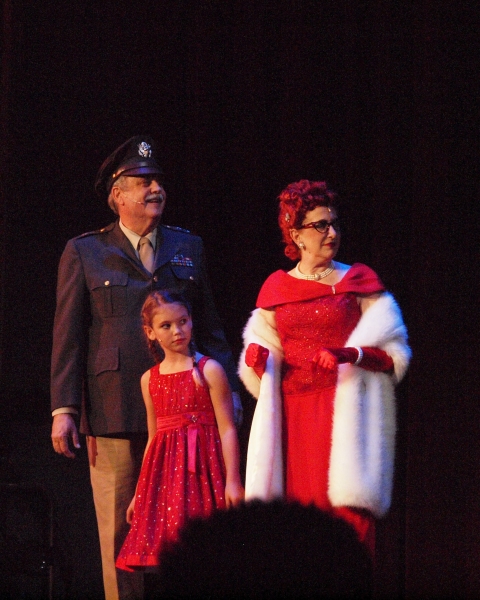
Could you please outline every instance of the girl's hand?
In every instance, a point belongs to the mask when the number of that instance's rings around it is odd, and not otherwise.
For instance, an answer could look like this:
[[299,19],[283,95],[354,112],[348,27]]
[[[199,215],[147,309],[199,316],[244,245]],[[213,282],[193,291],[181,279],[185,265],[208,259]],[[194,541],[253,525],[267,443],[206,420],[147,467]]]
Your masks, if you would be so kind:
[[131,524],[132,522],[135,504],[135,495],[134,495],[128,508],[127,509],[126,516],[126,520],[128,524]]
[[225,489],[225,496],[226,504],[227,508],[231,508],[239,505],[244,501],[245,493],[243,486],[239,483],[227,483]]

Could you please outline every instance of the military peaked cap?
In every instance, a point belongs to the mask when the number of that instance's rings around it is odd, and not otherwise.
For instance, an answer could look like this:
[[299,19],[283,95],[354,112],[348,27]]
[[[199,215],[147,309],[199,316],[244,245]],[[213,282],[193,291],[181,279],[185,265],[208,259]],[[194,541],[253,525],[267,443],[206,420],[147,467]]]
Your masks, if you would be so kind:
[[144,136],[134,136],[128,140],[119,147],[104,161],[99,170],[95,182],[95,190],[99,196],[104,196],[109,194],[113,184],[120,176],[139,176],[151,174],[155,174],[163,177],[163,171],[156,161],[155,156],[155,143],[151,136],[146,135]]

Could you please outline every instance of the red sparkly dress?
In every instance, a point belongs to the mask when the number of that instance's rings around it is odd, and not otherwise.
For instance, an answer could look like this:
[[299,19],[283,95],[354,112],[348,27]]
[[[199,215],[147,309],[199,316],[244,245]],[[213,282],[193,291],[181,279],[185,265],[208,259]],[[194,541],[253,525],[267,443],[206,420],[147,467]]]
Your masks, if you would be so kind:
[[357,300],[357,295],[384,291],[384,287],[375,272],[363,264],[355,263],[335,286],[308,280],[300,280],[282,271],[274,272],[262,286],[257,302],[257,307],[275,309],[276,325],[284,353],[282,370],[283,424],[283,438],[286,498],[306,504],[313,503],[320,508],[329,512],[333,512],[353,524],[362,540],[370,545],[374,518],[364,512],[332,507],[328,498],[328,479],[333,417],[333,406],[338,372],[313,369],[310,360],[318,349],[324,347],[343,347],[361,317],[361,313]]
[[[159,364],[150,369],[149,389],[157,417],[157,430],[144,459],[137,487],[134,516],[131,527],[116,562],[116,566],[125,570],[158,566],[160,553],[165,543],[176,540],[180,529],[188,518],[209,516],[213,510],[225,508],[225,469],[220,438],[213,407],[207,386],[196,386],[192,370],[162,375]],[[197,365],[201,373],[208,358],[204,356]]]

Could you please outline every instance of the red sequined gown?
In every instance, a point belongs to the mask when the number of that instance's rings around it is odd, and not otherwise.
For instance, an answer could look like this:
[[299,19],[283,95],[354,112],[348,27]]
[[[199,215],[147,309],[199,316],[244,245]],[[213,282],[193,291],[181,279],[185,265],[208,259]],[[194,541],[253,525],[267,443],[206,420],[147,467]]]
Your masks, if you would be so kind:
[[355,526],[360,538],[370,547],[373,543],[374,522],[372,517],[364,511],[351,510],[345,507],[333,508],[328,499],[328,477],[333,417],[333,406],[338,372],[319,369],[313,369],[310,360],[318,349],[324,347],[343,347],[361,317],[361,313],[357,300],[357,295],[383,291],[384,287],[374,272],[364,265],[357,263],[350,268],[341,281],[333,287],[319,282],[297,279],[282,271],[275,272],[266,281],[260,292],[257,307],[274,309],[277,328],[284,352],[284,361],[282,369],[283,421],[285,480],[286,498],[306,504],[313,503],[321,509],[337,514]]
[[[191,370],[164,375],[160,374],[160,365],[151,368],[149,387],[157,418],[157,430],[144,459],[138,482],[133,522],[116,562],[116,566],[125,570],[158,566],[160,552],[165,543],[177,539],[179,530],[188,518],[208,516],[213,510],[225,508],[225,470],[221,442],[207,385],[196,387]],[[202,357],[198,366],[201,373],[208,357]]]

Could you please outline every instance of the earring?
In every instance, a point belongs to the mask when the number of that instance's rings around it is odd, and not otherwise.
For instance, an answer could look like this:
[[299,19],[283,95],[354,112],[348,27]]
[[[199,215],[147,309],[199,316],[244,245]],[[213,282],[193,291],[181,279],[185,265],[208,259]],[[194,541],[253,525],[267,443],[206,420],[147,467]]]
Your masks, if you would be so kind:
[[304,243],[303,242],[299,242],[299,244],[298,245],[301,250],[304,250],[306,247]]

